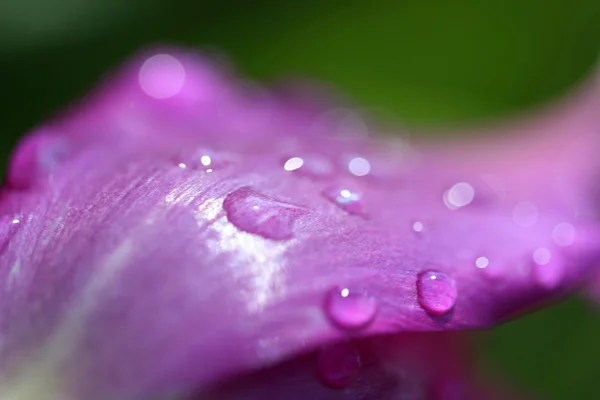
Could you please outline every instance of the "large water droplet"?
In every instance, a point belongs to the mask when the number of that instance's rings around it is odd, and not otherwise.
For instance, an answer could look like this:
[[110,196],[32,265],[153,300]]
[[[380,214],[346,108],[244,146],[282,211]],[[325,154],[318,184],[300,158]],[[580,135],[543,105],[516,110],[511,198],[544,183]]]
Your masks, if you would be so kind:
[[550,252],[547,248],[542,247],[535,250],[532,255],[533,264],[531,272],[534,280],[542,287],[551,290],[557,287],[563,279],[564,273],[564,262],[562,258],[559,254]]
[[8,183],[14,188],[25,189],[29,187],[38,180],[48,176],[57,170],[65,161],[70,155],[72,151],[70,144],[67,140],[49,133],[41,133],[25,138],[19,145],[11,160],[7,176]]
[[323,348],[317,353],[317,364],[319,376],[326,385],[335,389],[339,389],[347,387],[358,374],[361,367],[360,355],[355,346],[350,343],[343,342],[330,345]]
[[377,300],[364,291],[356,290],[351,290],[348,288],[334,288],[327,295],[325,306],[326,312],[331,321],[340,328],[347,329],[359,329],[367,327],[373,320],[376,314],[378,306]]
[[228,220],[240,230],[259,235],[269,239],[278,240],[282,240],[291,239],[294,235],[294,227],[298,218],[306,213],[305,209],[291,204],[282,202],[266,196],[256,191],[249,187],[243,187],[228,194],[223,203],[223,208],[227,214]]
[[328,189],[323,192],[324,196],[336,204],[349,213],[354,214],[359,214],[363,213],[363,205],[361,200],[361,196],[357,193],[345,188],[331,188],[333,189]]
[[455,305],[457,297],[457,291],[454,279],[448,275],[441,272],[433,271],[425,271],[419,275],[417,282],[417,294],[419,303],[424,310],[428,313],[435,316],[443,316],[449,313]]

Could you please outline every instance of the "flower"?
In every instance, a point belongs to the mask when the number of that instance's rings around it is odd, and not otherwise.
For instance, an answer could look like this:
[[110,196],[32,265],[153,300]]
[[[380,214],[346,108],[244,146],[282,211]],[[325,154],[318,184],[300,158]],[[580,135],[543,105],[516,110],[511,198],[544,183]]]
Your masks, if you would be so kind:
[[523,136],[441,143],[408,143],[397,139],[375,140],[365,136],[365,125],[355,113],[281,93],[247,89],[224,72],[192,53],[168,50],[142,54],[94,95],[24,138],[14,153],[0,198],[1,224],[0,350],[1,364],[0,399],[80,400],[144,399],[162,396],[232,399],[276,398],[347,399],[489,398],[472,379],[465,356],[463,330],[487,328],[576,289],[592,271],[600,249],[593,188],[595,164],[589,153],[599,124],[592,107],[597,98],[585,91],[538,119],[512,127]]

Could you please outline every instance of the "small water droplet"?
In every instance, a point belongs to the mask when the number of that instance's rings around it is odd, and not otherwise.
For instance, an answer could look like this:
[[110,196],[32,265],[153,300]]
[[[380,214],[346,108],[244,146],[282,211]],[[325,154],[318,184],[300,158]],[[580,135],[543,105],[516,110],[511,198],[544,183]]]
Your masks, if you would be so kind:
[[307,155],[291,157],[284,162],[284,170],[288,171],[292,171],[299,174],[315,178],[321,178],[329,176],[333,173],[333,166],[331,162],[324,157],[312,154]]
[[72,150],[69,142],[65,139],[49,133],[40,133],[25,138],[19,145],[11,160],[7,178],[9,184],[14,188],[25,189],[29,187],[36,181],[48,176],[57,170],[71,154]]
[[352,343],[343,342],[330,345],[323,348],[317,352],[317,363],[318,373],[323,383],[332,388],[337,389],[341,389],[347,387],[358,374],[360,372],[361,364],[360,355],[357,349]]
[[557,254],[552,252],[546,248],[541,247],[535,250],[532,255],[533,264],[531,272],[534,280],[541,286],[549,290],[556,288],[560,283],[564,275],[564,263],[561,257]]
[[428,313],[435,316],[443,316],[449,313],[455,305],[457,298],[457,291],[454,279],[444,273],[435,271],[425,271],[419,275],[417,282],[417,294],[419,303],[424,310]]
[[284,165],[284,169],[287,171],[294,171],[302,167],[304,163],[303,159],[299,157],[292,157],[286,161]]
[[215,152],[210,150],[203,149],[199,149],[194,151],[191,155],[184,157],[185,161],[176,161],[178,167],[182,169],[199,170],[209,173],[213,172],[216,169],[221,169],[229,165],[233,162],[233,157],[229,155]]
[[356,290],[351,290],[348,288],[333,288],[327,295],[325,306],[326,312],[331,321],[340,328],[347,329],[359,329],[367,327],[373,320],[376,314],[378,306],[376,299],[364,291]]
[[420,233],[423,231],[424,227],[423,223],[419,221],[417,221],[413,223],[412,228],[415,232]]
[[228,220],[240,230],[259,235],[269,239],[278,240],[284,240],[294,238],[294,230],[297,219],[306,213],[305,209],[291,204],[282,202],[266,196],[249,187],[243,187],[228,194],[223,203],[223,208],[227,215]]
[[361,196],[357,193],[345,188],[334,188],[332,189],[328,189],[323,192],[324,196],[336,204],[349,213],[354,214],[359,214],[363,213],[363,205],[361,200]]

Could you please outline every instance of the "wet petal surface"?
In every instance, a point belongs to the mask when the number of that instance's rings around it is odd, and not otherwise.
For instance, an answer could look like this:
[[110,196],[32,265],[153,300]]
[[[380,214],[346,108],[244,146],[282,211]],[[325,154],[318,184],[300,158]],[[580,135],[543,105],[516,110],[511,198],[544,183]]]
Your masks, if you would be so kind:
[[[553,173],[554,159],[515,154],[488,143],[455,151],[420,144],[407,153],[404,141],[376,142],[353,135],[351,139],[322,133],[337,130],[329,121],[319,122],[319,135],[308,133],[320,114],[262,93],[237,91],[219,70],[190,54],[172,53],[178,63],[152,53],[134,61],[114,81],[82,105],[25,139],[16,150],[0,201],[2,258],[0,264],[0,358],[6,367],[0,387],[32,376],[63,394],[88,400],[131,397],[211,386],[217,380],[273,365],[299,354],[309,354],[327,343],[401,332],[487,328],[545,300],[558,297],[579,284],[598,257],[598,230],[586,172],[594,166],[565,162],[572,179]],[[348,385],[357,376],[373,375],[364,359],[353,366],[351,357],[322,356],[323,375],[333,386]],[[305,359],[297,359],[288,368],[304,371]],[[164,86],[149,82],[163,76]],[[597,126],[581,123],[576,127],[593,129]],[[406,390],[398,383],[392,390]]]

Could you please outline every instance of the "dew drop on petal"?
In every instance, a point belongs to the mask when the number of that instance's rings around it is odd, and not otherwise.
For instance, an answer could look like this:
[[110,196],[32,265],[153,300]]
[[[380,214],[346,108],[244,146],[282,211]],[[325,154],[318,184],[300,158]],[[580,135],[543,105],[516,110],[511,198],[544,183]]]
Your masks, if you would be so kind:
[[563,247],[571,245],[575,239],[575,229],[573,225],[568,223],[560,223],[555,226],[552,232],[552,238],[554,242],[558,245]]
[[138,76],[139,85],[148,96],[158,99],[164,99],[172,97],[178,94],[182,89],[185,83],[186,77],[186,72],[184,67],[178,59],[168,54],[157,54],[147,59],[140,68]]
[[423,231],[424,227],[423,223],[419,221],[417,221],[413,223],[412,228],[415,232],[419,233]]
[[297,206],[279,201],[259,193],[253,189],[248,187],[242,187],[228,194],[223,203],[223,208],[227,215],[228,220],[240,230],[262,236],[269,239],[278,240],[284,240],[294,238],[294,230],[297,219],[306,213],[306,210]]
[[189,168],[196,171],[199,170],[210,173],[216,170],[219,170],[229,165],[233,162],[233,157],[232,157],[225,153],[220,153],[205,149],[198,149],[190,156],[185,158],[185,161],[178,164],[181,169]]
[[69,141],[61,137],[56,136],[52,134],[38,134],[26,138],[20,143],[10,162],[7,175],[8,182],[13,188],[24,189],[28,188],[38,180],[50,175],[58,169],[66,160],[71,154],[72,150]]
[[363,205],[361,200],[361,196],[357,193],[345,188],[335,188],[331,189],[328,189],[323,192],[324,196],[331,201],[347,212],[353,214],[361,214],[363,211]]
[[530,202],[524,201],[517,204],[513,209],[513,220],[516,225],[523,227],[530,227],[536,224],[538,217],[538,211],[536,206]]
[[356,348],[352,343],[342,342],[323,347],[317,353],[317,364],[318,374],[323,383],[328,386],[335,389],[341,389],[347,387],[352,381],[359,374],[361,366],[360,354]]
[[425,271],[419,275],[417,282],[417,295],[419,303],[424,310],[428,313],[435,316],[443,316],[452,311],[457,299],[457,291],[454,279],[448,275],[437,271]]
[[364,291],[354,290],[347,288],[338,288],[336,287],[328,292],[325,304],[326,314],[335,325],[344,329],[359,329],[367,327],[373,320],[376,314],[378,306],[377,300]]

